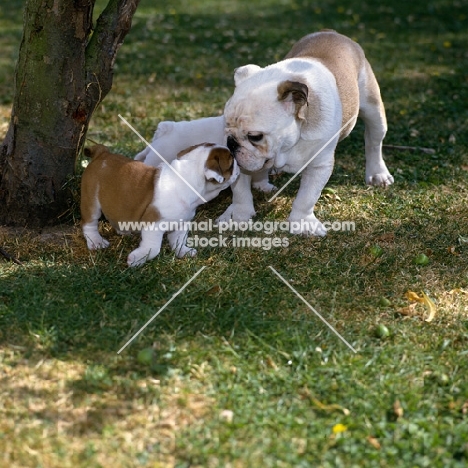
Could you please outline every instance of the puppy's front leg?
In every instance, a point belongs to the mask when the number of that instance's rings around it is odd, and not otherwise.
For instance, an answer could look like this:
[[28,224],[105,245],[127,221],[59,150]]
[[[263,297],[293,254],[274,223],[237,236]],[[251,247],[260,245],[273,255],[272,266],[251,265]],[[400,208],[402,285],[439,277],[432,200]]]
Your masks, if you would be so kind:
[[154,258],[159,254],[161,247],[164,231],[158,230],[142,229],[141,234],[142,238],[139,247],[130,253],[127,259],[128,266],[135,267],[143,265],[145,262]]
[[293,203],[292,210],[289,217],[290,225],[290,232],[294,234],[321,236],[325,236],[327,231],[323,224],[314,216],[314,207],[331,175],[333,169],[334,155],[334,148],[333,150],[319,156],[319,161],[314,160],[302,173],[300,187],[296,198]]
[[177,230],[168,233],[168,240],[171,247],[175,252],[177,257],[180,258],[184,257],[186,255],[193,257],[197,254],[197,250],[186,246],[186,242],[188,234],[188,230]]
[[218,219],[217,222],[229,222],[229,220],[238,221],[247,221],[256,215],[254,207],[251,187],[251,175],[246,174],[241,171],[239,176],[235,182],[231,186],[232,192],[233,194],[232,203]]

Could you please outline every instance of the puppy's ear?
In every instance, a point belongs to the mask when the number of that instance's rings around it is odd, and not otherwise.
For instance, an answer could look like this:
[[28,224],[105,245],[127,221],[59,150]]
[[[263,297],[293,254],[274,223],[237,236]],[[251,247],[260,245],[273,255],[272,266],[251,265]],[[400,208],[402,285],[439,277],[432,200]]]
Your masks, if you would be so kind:
[[287,80],[280,83],[277,88],[278,94],[278,100],[284,104],[287,111],[295,114],[298,119],[305,119],[305,109],[307,105],[309,90],[306,84],[300,82]]
[[256,65],[250,64],[235,69],[234,77],[235,85],[237,86],[243,81],[247,78],[258,72],[262,68]]
[[214,180],[222,184],[232,173],[233,161],[233,157],[227,147],[217,146],[212,148],[205,164],[205,178],[208,180]]
[[225,179],[224,178],[222,175],[215,171],[211,169],[205,168],[205,176],[206,180],[210,181],[214,181],[213,180],[219,183],[223,183]]

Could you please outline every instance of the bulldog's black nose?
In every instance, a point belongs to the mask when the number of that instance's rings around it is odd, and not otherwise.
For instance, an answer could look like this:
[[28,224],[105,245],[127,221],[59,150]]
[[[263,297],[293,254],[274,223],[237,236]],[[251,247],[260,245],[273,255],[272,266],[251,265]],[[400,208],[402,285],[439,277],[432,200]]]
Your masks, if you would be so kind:
[[228,136],[227,141],[227,146],[233,155],[235,154],[237,150],[240,146],[238,142],[234,137],[230,136]]

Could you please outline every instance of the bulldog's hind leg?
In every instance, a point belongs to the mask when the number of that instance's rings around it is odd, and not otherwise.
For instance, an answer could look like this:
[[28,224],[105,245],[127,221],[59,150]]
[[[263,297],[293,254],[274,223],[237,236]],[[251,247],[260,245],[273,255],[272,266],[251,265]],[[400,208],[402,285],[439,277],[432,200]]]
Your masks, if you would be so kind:
[[382,155],[382,143],[387,130],[387,124],[384,106],[381,98],[379,86],[372,70],[366,59],[363,70],[359,78],[360,102],[360,110],[359,115],[363,120],[365,124],[365,146],[366,168],[366,181],[367,185],[386,186],[392,184],[394,180],[387,168]]
[[314,210],[315,205],[319,198],[323,189],[328,181],[332,173],[334,160],[334,152],[337,142],[335,141],[330,143],[328,147],[323,150],[318,157],[311,162],[304,171],[301,176],[301,181],[299,190],[293,203],[291,212],[289,217],[290,227],[290,232],[294,234],[301,234],[307,236],[325,236],[327,232],[326,227],[315,217]]
[[277,190],[275,186],[269,182],[269,175],[270,169],[265,169],[252,174],[252,187],[263,192],[268,193]]

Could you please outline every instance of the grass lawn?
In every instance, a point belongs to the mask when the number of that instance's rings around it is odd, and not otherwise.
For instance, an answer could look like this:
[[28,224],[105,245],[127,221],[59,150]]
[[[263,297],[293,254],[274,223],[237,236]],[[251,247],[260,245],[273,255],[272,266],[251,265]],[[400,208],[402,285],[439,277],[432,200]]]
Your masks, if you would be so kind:
[[[356,0],[313,2],[306,0],[217,0],[168,2],[143,0],[136,14],[133,28],[118,55],[113,89],[93,118],[88,136],[130,157],[143,148],[141,141],[117,118],[119,113],[150,139],[159,121],[189,119],[220,114],[233,89],[233,69],[250,62],[264,66],[280,59],[295,41],[307,33],[328,27],[353,37],[363,46],[379,81],[390,125],[385,143],[432,151],[386,149],[385,156],[396,183],[386,190],[364,186],[364,148],[362,123],[337,149],[335,170],[315,212],[321,221],[354,221],[355,232],[330,232],[324,239],[294,237],[280,231],[288,246],[270,248],[201,248],[194,259],[175,259],[166,242],[159,257],[139,269],[128,269],[124,259],[139,242],[138,236],[121,238],[104,221],[101,226],[112,246],[104,252],[88,253],[79,229],[79,170],[70,182],[77,197],[60,226],[37,232],[0,227],[0,247],[20,260],[21,266],[0,257],[0,466],[13,468],[124,467],[464,467],[468,466],[468,18],[466,1],[430,0],[365,2]],[[0,137],[6,132],[13,93],[14,65],[21,37],[22,1],[15,0],[0,8]],[[296,180],[270,204],[266,195],[256,192],[257,220],[285,220],[298,187]],[[196,220],[215,219],[231,203],[229,191],[198,210]],[[118,355],[117,351],[202,268],[207,267]],[[272,271],[271,266],[343,336],[355,353]],[[408,299],[407,292],[425,293],[436,306],[435,318],[428,322],[428,307]],[[138,353],[149,346],[154,350],[150,364],[139,362]],[[286,175],[272,177],[278,188],[290,178]],[[428,256],[428,264],[414,263],[419,253]]]

